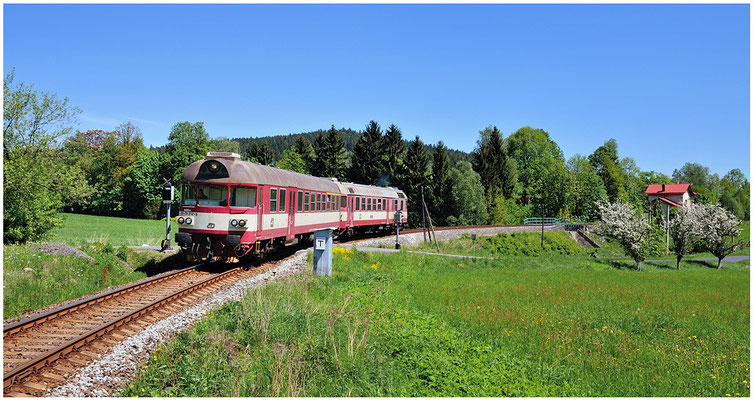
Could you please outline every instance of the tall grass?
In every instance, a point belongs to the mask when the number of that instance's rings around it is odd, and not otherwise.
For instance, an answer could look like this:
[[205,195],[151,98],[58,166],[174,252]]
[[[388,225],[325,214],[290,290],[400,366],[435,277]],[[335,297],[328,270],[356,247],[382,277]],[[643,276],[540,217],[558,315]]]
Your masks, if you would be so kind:
[[339,249],[332,279],[318,278],[306,274],[253,291],[241,301],[225,305],[160,350],[138,372],[136,380],[121,393],[130,396],[601,396],[749,396],[749,264],[725,264],[725,270],[715,270],[711,264],[689,262],[683,271],[673,270],[670,262],[646,266],[639,274],[615,262],[576,257],[505,257],[500,260],[458,260],[406,254],[371,255]]
[[[3,257],[3,318],[6,319],[53,304],[95,293],[106,288],[134,281],[145,277],[164,255],[155,253],[149,255],[122,247],[116,249],[110,244],[83,245],[81,249],[94,258],[94,261],[71,255],[64,256],[47,254],[39,251],[37,245],[5,245]],[[107,269],[107,284],[104,280],[104,269]]]

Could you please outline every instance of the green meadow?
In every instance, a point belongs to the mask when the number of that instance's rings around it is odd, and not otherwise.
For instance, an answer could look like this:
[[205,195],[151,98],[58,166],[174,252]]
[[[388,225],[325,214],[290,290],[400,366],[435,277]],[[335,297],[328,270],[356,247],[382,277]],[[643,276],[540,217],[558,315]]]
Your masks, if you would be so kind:
[[[165,231],[166,225],[164,220],[135,219],[66,213],[62,213],[64,221],[62,226],[53,230],[48,242],[76,245],[84,243],[112,243],[116,245],[139,246],[143,244],[154,246],[159,245],[161,240],[165,238]],[[173,218],[171,222],[171,241],[178,227]]]
[[648,263],[640,273],[628,268],[630,264],[581,256],[545,255],[539,257],[509,256],[494,260],[471,260],[407,254],[371,254],[336,248],[333,278],[319,278],[306,273],[250,291],[242,301],[224,305],[159,349],[138,369],[135,381],[120,393],[124,396],[528,396],[750,396],[750,323],[749,262],[727,263],[717,271],[713,262],[688,262],[682,271],[673,270],[672,262]]

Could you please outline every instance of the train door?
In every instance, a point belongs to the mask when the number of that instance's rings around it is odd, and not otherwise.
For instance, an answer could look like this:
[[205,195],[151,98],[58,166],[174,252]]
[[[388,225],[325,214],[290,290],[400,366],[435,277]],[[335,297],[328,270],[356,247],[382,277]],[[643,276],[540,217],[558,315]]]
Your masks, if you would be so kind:
[[263,195],[265,187],[260,185],[258,188],[257,218],[258,222],[257,231],[257,235],[259,238],[262,234],[263,225],[262,223],[262,219],[265,208],[264,203],[264,195]]
[[348,218],[348,224],[349,228],[354,226],[353,222],[354,202],[355,201],[353,196],[349,196],[348,199],[349,203],[348,204],[348,208],[347,212]]
[[295,235],[294,224],[294,219],[296,206],[297,206],[295,202],[297,197],[297,190],[294,188],[289,188],[288,191],[289,195],[288,210],[288,220],[287,239],[293,239]]

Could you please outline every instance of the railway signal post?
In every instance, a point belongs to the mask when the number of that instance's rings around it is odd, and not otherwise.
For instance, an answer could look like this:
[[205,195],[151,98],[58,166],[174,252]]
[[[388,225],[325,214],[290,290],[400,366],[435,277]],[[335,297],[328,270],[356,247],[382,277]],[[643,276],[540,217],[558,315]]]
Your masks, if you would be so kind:
[[399,240],[400,224],[402,220],[402,214],[401,210],[397,210],[395,213],[396,234],[396,243],[395,248],[399,250],[401,247]]
[[166,204],[167,213],[166,224],[166,238],[162,242],[161,251],[169,250],[171,248],[169,235],[171,227],[170,224],[170,213],[171,203],[174,199],[174,188],[171,184],[169,180],[163,178],[164,182],[162,189],[162,196],[163,204]]
[[314,232],[314,247],[313,251],[314,255],[314,274],[317,276],[332,276],[333,244],[333,231],[329,229]]

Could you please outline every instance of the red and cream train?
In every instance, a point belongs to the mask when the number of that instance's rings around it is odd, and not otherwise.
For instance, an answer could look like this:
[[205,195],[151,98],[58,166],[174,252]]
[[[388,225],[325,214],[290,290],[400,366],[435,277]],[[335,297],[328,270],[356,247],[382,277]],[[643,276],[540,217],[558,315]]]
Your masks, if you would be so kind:
[[395,211],[401,210],[401,225],[407,221],[406,195],[400,189],[339,182],[333,178],[321,178],[244,161],[235,153],[210,153],[207,157],[188,166],[181,179],[182,198],[177,220],[179,228],[174,238],[191,260],[215,259],[234,262],[246,255],[262,256],[269,250],[309,238],[313,231],[331,229],[338,235],[370,230],[391,230],[395,228]]

